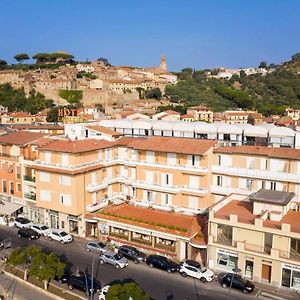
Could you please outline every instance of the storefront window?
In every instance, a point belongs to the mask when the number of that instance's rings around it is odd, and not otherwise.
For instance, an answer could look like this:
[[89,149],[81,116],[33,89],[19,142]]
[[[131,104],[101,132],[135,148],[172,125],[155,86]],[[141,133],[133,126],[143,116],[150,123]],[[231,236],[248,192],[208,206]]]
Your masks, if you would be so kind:
[[217,256],[217,268],[223,270],[227,271],[232,272],[234,268],[238,267],[237,266],[238,257],[230,254],[220,253],[218,251]]
[[298,289],[300,289],[300,272],[296,271],[293,270],[292,273],[292,287]]
[[284,286],[296,289],[300,289],[300,272],[299,267],[295,266],[296,269],[297,267],[297,270],[293,270],[294,266],[290,265],[287,266],[290,268],[283,268],[282,271],[282,286]]
[[247,260],[246,259],[245,270],[245,276],[246,276],[252,279],[253,275],[253,261]]

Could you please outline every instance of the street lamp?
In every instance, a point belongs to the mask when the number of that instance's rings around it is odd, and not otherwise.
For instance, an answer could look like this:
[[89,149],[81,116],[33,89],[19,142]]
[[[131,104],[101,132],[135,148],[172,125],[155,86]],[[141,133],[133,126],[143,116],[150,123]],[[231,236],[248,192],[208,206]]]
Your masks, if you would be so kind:
[[241,271],[242,270],[237,267],[235,267],[231,270],[233,271],[231,280],[230,285],[229,291],[228,294],[228,300],[230,299],[230,294],[232,287],[234,276],[236,274],[240,273]]
[[[87,294],[89,292],[87,278],[86,272],[82,269],[81,270],[83,271],[85,278],[86,290]],[[80,276],[79,267],[77,267],[76,274],[76,276]]]

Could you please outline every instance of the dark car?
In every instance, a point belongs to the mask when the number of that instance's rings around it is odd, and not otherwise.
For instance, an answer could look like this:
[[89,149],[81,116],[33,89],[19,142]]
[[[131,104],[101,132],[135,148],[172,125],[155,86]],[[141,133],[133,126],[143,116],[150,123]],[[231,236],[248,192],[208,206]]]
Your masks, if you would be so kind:
[[93,295],[94,294],[100,291],[101,287],[101,285],[99,281],[94,278],[93,279],[93,289],[92,288],[92,277],[88,275],[86,276],[83,274],[79,274],[81,275],[71,275],[68,280],[68,286],[71,291],[74,288],[84,291],[86,295],[90,295],[93,290]]
[[230,273],[221,273],[219,276],[219,282],[222,286],[222,287],[226,288],[231,286],[233,288],[240,290],[244,293],[246,294],[254,291],[255,287],[249,280],[243,278],[239,275]]
[[136,247],[126,245],[122,245],[118,250],[118,254],[125,257],[130,260],[134,261],[136,264],[146,260],[146,255],[142,252],[135,248]]
[[40,236],[41,235],[37,233],[37,232],[30,228],[20,228],[18,231],[18,237],[22,237],[27,238],[30,240],[34,239],[38,239]]
[[64,270],[64,272],[62,276],[60,277],[55,276],[54,279],[55,280],[59,282],[60,284],[67,283],[72,273],[70,269],[67,267],[65,267]]
[[163,256],[157,255],[151,255],[147,257],[146,262],[151,268],[155,267],[156,268],[167,271],[169,273],[173,272],[177,272],[179,269],[179,265],[176,263]]

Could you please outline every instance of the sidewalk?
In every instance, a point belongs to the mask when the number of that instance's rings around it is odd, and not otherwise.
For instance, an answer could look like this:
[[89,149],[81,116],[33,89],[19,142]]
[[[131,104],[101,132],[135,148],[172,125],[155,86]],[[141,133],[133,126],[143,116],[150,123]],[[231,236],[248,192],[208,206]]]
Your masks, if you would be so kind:
[[[38,299],[49,300],[53,300],[54,298],[48,296],[29,286],[25,283],[23,283],[20,281],[3,273],[0,273],[0,279],[1,285],[5,290],[7,292],[7,296],[8,296],[7,300],[34,300]],[[1,264],[1,272],[2,270],[2,262]]]
[[289,289],[291,288],[279,287],[275,287],[270,285],[257,282],[253,282],[256,288],[255,296],[259,299],[282,300],[287,300],[298,299],[300,300],[300,293],[295,290]]

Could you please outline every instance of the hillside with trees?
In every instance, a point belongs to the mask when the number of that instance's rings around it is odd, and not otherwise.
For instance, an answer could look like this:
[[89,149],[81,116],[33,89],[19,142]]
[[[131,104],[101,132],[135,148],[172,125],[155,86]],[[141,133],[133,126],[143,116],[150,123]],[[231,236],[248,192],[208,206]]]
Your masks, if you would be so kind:
[[53,104],[53,100],[45,99],[45,96],[33,90],[32,90],[27,97],[23,89],[14,89],[8,84],[2,84],[0,87],[0,105],[8,107],[9,112],[16,111],[20,111],[27,112],[32,114],[36,114],[46,108],[50,108]]
[[[209,73],[212,74],[211,70],[194,70],[190,68],[184,68],[181,72],[177,73],[179,82],[175,85],[167,85],[165,94],[172,102],[181,103],[186,107],[202,104],[209,106],[215,111],[222,111],[226,109],[235,109],[239,108],[246,109],[255,109],[267,116],[273,114],[282,114],[286,107],[300,108],[300,55],[299,53],[292,56],[291,60],[276,67],[274,71],[264,76],[260,74],[247,75],[242,70],[239,75],[234,75],[229,79],[219,79],[208,76]],[[267,62],[262,62],[260,66],[266,68],[275,67],[273,66],[267,66]]]

